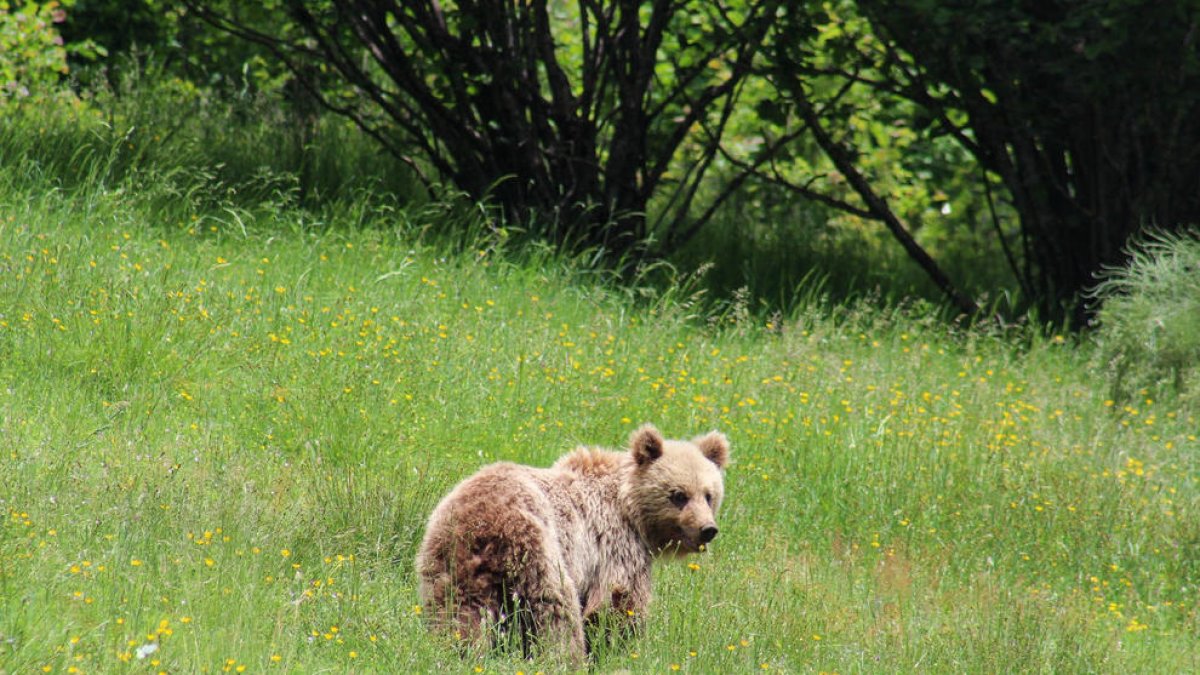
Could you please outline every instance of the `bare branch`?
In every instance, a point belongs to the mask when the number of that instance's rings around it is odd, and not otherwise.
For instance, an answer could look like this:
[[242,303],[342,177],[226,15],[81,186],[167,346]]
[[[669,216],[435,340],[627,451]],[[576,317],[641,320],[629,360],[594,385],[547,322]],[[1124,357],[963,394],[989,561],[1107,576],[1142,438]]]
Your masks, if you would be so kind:
[[[659,181],[668,168],[678,148],[691,132],[693,126],[706,114],[713,102],[723,96],[732,96],[735,90],[749,73],[770,23],[763,18],[771,12],[762,12],[764,7],[774,7],[770,1],[754,4],[754,10],[741,27],[742,38],[737,46],[738,54],[729,79],[719,84],[709,86],[685,105],[686,112],[669,133],[648,170],[642,187],[648,194],[656,189]],[[747,27],[751,21],[756,22]]]
[[961,292],[932,258],[917,242],[891,210],[884,199],[874,192],[869,183],[855,165],[851,153],[833,139],[823,126],[801,85],[794,90],[798,110],[812,132],[814,139],[858,194],[872,214],[885,225],[913,260],[918,263],[927,274],[963,314],[973,317],[978,311],[978,307],[972,299]]
[[[812,180],[804,184],[797,184],[782,176],[774,165],[775,157],[780,149],[788,142],[798,137],[807,127],[802,127],[778,140],[770,150],[753,163],[749,163],[735,157],[722,148],[722,155],[729,163],[741,169],[745,175],[782,188],[805,198],[828,206],[863,219],[875,221],[879,220],[875,214],[845,201],[811,188]],[[772,164],[772,173],[766,173],[761,170],[762,164]]]
[[[701,7],[700,0],[576,0],[577,18],[561,22],[549,0],[493,1],[489,0],[331,0],[327,3],[285,0],[293,22],[273,28],[239,25],[235,20],[206,11],[214,25],[265,45],[327,109],[347,117],[385,148],[414,167],[429,166],[474,198],[494,200],[510,218],[537,217],[532,228],[558,243],[600,247],[618,256],[637,251],[646,233],[646,205],[660,187],[669,166],[703,127],[704,135],[661,223],[680,230],[716,153],[780,0],[751,0],[734,13],[721,5]],[[656,79],[670,31],[697,11],[718,27],[688,49],[697,56],[730,59],[731,73],[722,81],[704,82],[707,58],[666,81]],[[560,49],[564,30],[576,31],[582,62],[569,64]],[[340,85],[334,90],[323,87],[318,73],[332,73]],[[404,154],[406,148],[424,156],[422,163]]]
[[[773,160],[779,152],[805,132],[802,128],[784,135],[771,144],[752,164],[736,158],[723,147],[718,144],[715,149],[724,159],[742,170],[725,184],[722,190],[698,217],[694,218],[685,229],[671,230],[670,247],[679,247],[692,239],[712,218],[719,209],[749,178],[764,178],[759,168],[764,164]],[[784,187],[792,188],[794,192],[802,189],[785,182]]]

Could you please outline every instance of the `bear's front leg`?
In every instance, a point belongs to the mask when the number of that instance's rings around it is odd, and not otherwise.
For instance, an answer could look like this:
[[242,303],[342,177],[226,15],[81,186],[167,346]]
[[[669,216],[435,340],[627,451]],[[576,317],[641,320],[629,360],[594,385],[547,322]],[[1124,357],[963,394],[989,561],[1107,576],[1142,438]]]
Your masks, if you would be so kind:
[[531,600],[529,608],[533,618],[536,633],[545,654],[564,657],[577,666],[582,665],[586,658],[586,647],[584,635],[582,615],[575,597],[574,584],[567,582],[561,593],[545,593]]
[[585,611],[585,619],[589,627],[589,637],[588,652],[593,654],[600,645],[611,646],[614,641],[628,640],[640,633],[650,598],[649,588],[632,589],[617,585],[600,598],[591,598]]
[[625,639],[633,636],[639,632],[644,620],[644,616],[650,601],[650,591],[648,587],[640,587],[636,584],[633,588],[625,589],[614,589],[612,593],[612,600],[611,605],[618,618],[618,624],[621,638]]

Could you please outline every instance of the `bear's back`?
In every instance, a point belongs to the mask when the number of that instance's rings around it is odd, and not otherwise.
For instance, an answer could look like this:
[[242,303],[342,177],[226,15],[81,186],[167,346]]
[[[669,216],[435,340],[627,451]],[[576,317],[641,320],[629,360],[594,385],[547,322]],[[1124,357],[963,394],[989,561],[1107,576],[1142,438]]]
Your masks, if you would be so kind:
[[551,468],[572,472],[590,478],[601,478],[615,476],[631,461],[628,452],[614,452],[600,448],[580,447],[559,458]]

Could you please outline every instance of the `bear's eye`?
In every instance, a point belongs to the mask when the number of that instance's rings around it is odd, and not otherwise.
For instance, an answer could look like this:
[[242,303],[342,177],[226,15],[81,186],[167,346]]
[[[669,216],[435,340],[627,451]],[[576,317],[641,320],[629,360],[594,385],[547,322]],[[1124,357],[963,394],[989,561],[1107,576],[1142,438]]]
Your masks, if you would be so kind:
[[689,500],[687,494],[678,490],[670,492],[669,498],[672,504],[680,508],[686,505]]
[[705,493],[705,498],[707,502],[710,507],[712,506],[712,502],[713,500],[712,495],[709,491]]

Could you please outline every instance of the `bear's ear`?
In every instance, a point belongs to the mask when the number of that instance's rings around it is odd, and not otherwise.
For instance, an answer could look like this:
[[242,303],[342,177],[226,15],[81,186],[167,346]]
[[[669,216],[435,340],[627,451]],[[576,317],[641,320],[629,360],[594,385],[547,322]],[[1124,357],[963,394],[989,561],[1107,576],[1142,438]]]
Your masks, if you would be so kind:
[[660,432],[652,424],[645,424],[632,434],[630,438],[630,448],[637,465],[643,466],[657,459],[662,456],[664,440]]
[[704,456],[714,463],[719,469],[724,469],[727,463],[729,455],[729,443],[727,438],[724,434],[714,430],[703,436],[695,438],[692,442],[700,449]]

